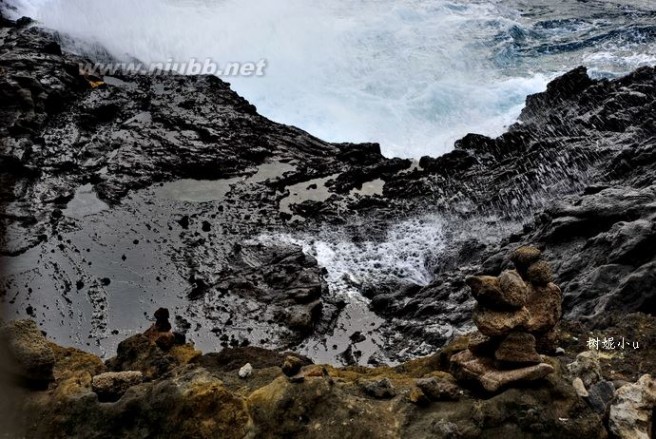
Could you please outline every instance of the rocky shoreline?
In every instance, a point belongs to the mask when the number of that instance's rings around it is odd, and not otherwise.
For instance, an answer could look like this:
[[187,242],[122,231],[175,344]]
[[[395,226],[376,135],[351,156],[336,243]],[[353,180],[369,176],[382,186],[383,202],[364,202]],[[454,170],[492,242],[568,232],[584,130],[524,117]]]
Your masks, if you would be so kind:
[[[402,361],[431,352],[464,329],[473,307],[461,274],[498,274],[510,264],[505,256],[513,246],[531,242],[543,248],[563,290],[565,317],[574,320],[591,318],[612,310],[653,312],[654,293],[654,144],[655,69],[646,67],[616,80],[592,80],[581,67],[553,81],[544,93],[529,97],[518,123],[497,139],[470,134],[458,142],[454,151],[438,158],[423,157],[419,162],[384,158],[377,144],[330,144],[292,127],[276,124],[258,115],[255,108],[215,77],[145,76],[88,77],[78,67],[84,59],[61,50],[59,39],[26,20],[2,23],[1,75],[2,188],[2,298],[7,315],[35,318],[56,340],[106,354],[157,304],[171,308],[177,326],[206,349],[247,344],[294,349],[334,362]],[[294,240],[283,241],[280,236],[319,238],[326,230],[355,245],[355,253],[384,242],[399,227],[411,228],[407,234],[421,234],[436,217],[440,224],[439,244],[412,243],[401,257],[423,252],[426,270],[421,281],[384,267],[364,278],[340,280],[371,301],[355,302],[326,284],[325,269]],[[354,324],[356,320],[375,321],[375,328]]]
[[[104,437],[281,438],[285,437],[410,438],[493,438],[510,435],[519,438],[596,438],[647,439],[652,435],[656,397],[656,380],[643,372],[654,368],[654,349],[631,347],[614,350],[593,347],[580,351],[580,340],[601,337],[591,326],[567,323],[554,330],[560,314],[560,295],[545,299],[540,291],[545,266],[538,262],[531,265],[533,283],[527,288],[513,270],[503,272],[499,279],[487,276],[468,279],[476,300],[496,308],[511,301],[512,312],[479,308],[474,318],[480,331],[456,339],[432,355],[394,366],[338,368],[319,364],[296,354],[251,347],[226,348],[219,352],[203,354],[172,329],[166,308],[155,311],[156,321],[146,331],[120,342],[116,355],[104,362],[94,355],[48,342],[33,320],[17,320],[0,327],[2,386],[6,397],[0,401],[0,420],[5,437]],[[625,334],[648,343],[656,341],[656,318],[645,314],[623,314],[615,321],[607,321],[604,330]],[[527,329],[553,333],[536,346],[556,356],[537,355],[535,339]],[[512,258],[516,264],[528,254],[539,255],[535,248],[521,247]],[[514,316],[527,314],[526,320]],[[533,344],[523,340],[532,336]],[[559,289],[551,283],[548,289]]]

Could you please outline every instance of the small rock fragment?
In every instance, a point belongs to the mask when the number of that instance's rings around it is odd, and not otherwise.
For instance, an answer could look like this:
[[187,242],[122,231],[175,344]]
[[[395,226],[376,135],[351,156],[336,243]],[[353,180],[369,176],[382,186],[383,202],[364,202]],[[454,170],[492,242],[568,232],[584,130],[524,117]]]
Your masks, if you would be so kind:
[[581,379],[586,388],[588,388],[594,384],[601,380],[602,374],[601,367],[599,361],[598,354],[594,351],[586,351],[578,354],[574,362],[567,365],[567,368],[572,375]]
[[247,378],[251,376],[253,372],[253,368],[251,364],[250,363],[246,363],[245,365],[241,367],[238,373],[239,377],[243,379]]
[[419,406],[425,406],[430,404],[430,400],[424,393],[422,390],[414,386],[407,395],[408,401]]
[[585,398],[589,396],[589,394],[581,378],[577,377],[573,380],[572,384],[578,396],[582,398]]

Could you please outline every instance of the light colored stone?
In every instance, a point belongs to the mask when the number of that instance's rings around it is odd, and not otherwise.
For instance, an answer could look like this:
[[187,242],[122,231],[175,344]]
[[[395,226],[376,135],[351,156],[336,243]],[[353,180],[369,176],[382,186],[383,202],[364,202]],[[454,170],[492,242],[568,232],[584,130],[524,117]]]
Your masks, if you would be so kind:
[[601,380],[602,374],[601,368],[597,351],[585,351],[578,354],[574,362],[568,364],[567,368],[572,375],[581,379],[584,385],[588,388],[594,384]]
[[577,377],[573,380],[572,384],[577,394],[578,395],[582,398],[586,398],[590,395],[589,394],[581,378]]
[[107,372],[94,376],[92,380],[92,390],[97,394],[101,402],[111,402],[116,401],[121,398],[126,391],[131,387],[139,384],[143,382],[143,375],[141,371],[123,371],[119,372]]
[[636,383],[623,386],[616,391],[615,396],[610,408],[609,423],[609,427],[612,433],[621,439],[650,439],[654,431],[654,422],[653,415],[656,404],[656,381],[649,375],[643,375]]
[[243,379],[247,378],[251,376],[253,372],[253,368],[251,364],[250,363],[246,363],[245,365],[241,367],[238,373],[239,377]]

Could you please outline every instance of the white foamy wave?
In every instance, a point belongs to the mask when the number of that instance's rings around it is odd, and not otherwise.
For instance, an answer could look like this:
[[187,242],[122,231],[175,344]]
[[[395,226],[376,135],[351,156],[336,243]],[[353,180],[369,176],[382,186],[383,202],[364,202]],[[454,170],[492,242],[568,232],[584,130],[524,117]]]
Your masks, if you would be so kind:
[[590,74],[596,76],[612,76],[622,74],[636,69],[640,67],[656,65],[656,53],[646,53],[616,48],[616,51],[603,51],[585,54],[583,57],[584,63],[589,69]]
[[498,135],[517,117],[526,95],[543,89],[548,78],[528,72],[508,78],[491,61],[495,36],[514,25],[513,12],[504,10],[495,3],[460,3],[456,1],[396,0],[363,1],[339,0],[316,3],[299,0],[210,1],[206,0],[116,0],[101,2],[82,0],[20,0],[21,13],[34,16],[46,26],[107,49],[110,54],[122,60],[136,58],[147,63],[211,58],[220,63],[268,60],[266,76],[256,78],[231,78],[234,88],[257,106],[261,113],[277,121],[295,125],[329,141],[379,141],[387,156],[419,157],[427,154],[435,156],[451,150],[453,141],[470,132]]
[[365,241],[355,242],[343,231],[333,229],[324,231],[317,236],[282,234],[262,234],[253,240],[266,245],[278,243],[291,243],[302,247],[304,252],[316,258],[320,266],[327,268],[327,280],[332,291],[338,293],[345,293],[358,297],[359,288],[365,285],[392,283],[408,283],[425,286],[433,280],[432,268],[435,259],[443,250],[445,246],[444,228],[442,218],[435,216],[427,216],[404,221],[389,228],[384,239],[376,241]]

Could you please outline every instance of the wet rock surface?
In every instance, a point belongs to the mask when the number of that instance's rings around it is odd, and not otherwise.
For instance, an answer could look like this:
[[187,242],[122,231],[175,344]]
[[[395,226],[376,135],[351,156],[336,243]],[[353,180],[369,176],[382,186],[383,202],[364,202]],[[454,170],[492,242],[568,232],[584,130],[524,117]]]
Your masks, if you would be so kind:
[[[93,78],[79,70],[80,58],[59,50],[57,38],[29,24],[3,21],[0,30],[0,169],[0,218],[2,229],[0,296],[8,316],[32,316],[56,340],[107,356],[158,306],[169,308],[174,332],[208,349],[254,345],[272,348],[287,348],[339,362],[399,361],[430,352],[469,328],[474,305],[465,278],[470,275],[498,276],[513,267],[508,253],[522,244],[537,244],[554,273],[536,264],[529,253],[514,262],[519,274],[528,278],[549,302],[531,302],[543,309],[559,294],[549,286],[552,280],[561,287],[565,320],[596,319],[607,313],[654,312],[654,202],[656,70],[645,67],[617,80],[591,79],[581,67],[553,81],[545,92],[529,97],[518,123],[497,139],[471,134],[458,141],[453,151],[439,158],[424,157],[418,162],[383,157],[375,144],[329,144],[294,128],[270,122],[216,77],[124,76]],[[325,228],[362,252],[395,236],[398,223],[414,217],[419,224],[427,218],[441,217],[441,245],[422,256],[420,276],[403,272],[368,277],[348,276],[340,281],[372,301],[357,306],[326,283],[325,268],[300,248],[324,239]],[[511,312],[523,302],[522,288],[500,302],[495,286],[480,294],[508,308],[488,312]],[[555,312],[527,324],[541,332],[552,324]],[[552,344],[553,334],[536,337],[536,350]],[[376,321],[376,335],[367,325],[353,325],[352,321]],[[168,369],[164,359],[144,373]],[[507,291],[515,278],[508,272],[503,277]],[[366,341],[350,340],[355,331],[365,335]],[[280,234],[304,239],[282,241]]]

